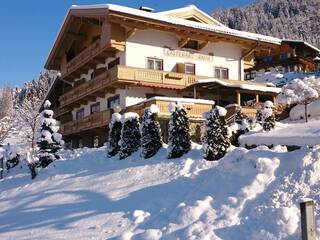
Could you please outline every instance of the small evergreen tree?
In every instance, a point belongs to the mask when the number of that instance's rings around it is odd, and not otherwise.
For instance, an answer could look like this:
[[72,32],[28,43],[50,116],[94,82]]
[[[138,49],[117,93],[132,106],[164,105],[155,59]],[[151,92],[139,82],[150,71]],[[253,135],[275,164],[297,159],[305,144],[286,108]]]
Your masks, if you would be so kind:
[[63,144],[62,137],[58,132],[60,126],[57,126],[57,121],[53,117],[53,111],[49,109],[51,105],[50,101],[46,100],[44,104],[44,109],[41,114],[42,118],[41,117],[40,135],[37,140],[37,144],[39,148],[39,161],[38,165],[44,168],[48,166],[50,163],[59,158],[57,152]]
[[263,124],[262,124],[264,132],[265,131],[270,131],[270,130],[275,128],[276,123],[275,118],[273,111],[273,103],[271,101],[267,101],[264,103],[264,107],[262,111]]
[[109,124],[109,133],[107,147],[108,156],[110,157],[114,156],[119,152],[120,148],[119,142],[121,138],[121,128],[122,130],[121,115],[118,113],[113,113],[111,122]]
[[188,152],[190,149],[191,145],[189,129],[189,121],[185,107],[181,104],[172,104],[169,109],[172,114],[171,115],[169,123],[168,140],[168,158],[177,158]]
[[244,118],[245,118],[243,114],[240,106],[237,106],[236,110],[235,121],[236,123],[241,124],[243,123]]
[[7,170],[8,170],[18,165],[19,163],[20,156],[17,151],[17,149],[13,147],[8,143],[5,147],[5,154],[6,166]]
[[140,139],[141,137],[139,129],[139,117],[137,113],[129,112],[123,115],[121,119],[122,125],[121,136],[120,145],[120,149],[119,153],[120,159],[124,159],[126,158],[139,149],[140,145]]
[[157,120],[157,115],[159,112],[159,108],[155,105],[154,104],[149,107],[145,109],[142,119],[141,130],[141,145],[142,149],[141,153],[144,158],[149,158],[155,155],[159,150],[162,146],[162,141],[161,130],[159,122]]
[[228,137],[228,128],[225,120],[226,110],[221,107],[217,106],[208,112],[206,118],[206,130],[205,139],[203,147],[204,151],[204,158],[209,161],[218,160],[224,156],[227,150],[230,146],[230,141]]

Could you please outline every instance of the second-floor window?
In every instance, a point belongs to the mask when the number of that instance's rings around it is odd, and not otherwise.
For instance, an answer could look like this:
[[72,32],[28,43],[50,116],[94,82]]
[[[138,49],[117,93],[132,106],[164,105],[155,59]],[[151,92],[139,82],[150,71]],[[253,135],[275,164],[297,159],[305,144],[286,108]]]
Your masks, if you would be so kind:
[[148,69],[159,70],[163,70],[163,61],[162,59],[152,58],[147,58],[147,67]]
[[96,102],[98,103],[95,103],[90,106],[90,110],[91,114],[93,114],[99,112],[100,112],[100,102]]
[[190,74],[195,75],[195,64],[191,63],[185,63],[185,72],[186,74]]
[[186,48],[196,50],[198,50],[199,46],[199,42],[195,40],[190,40],[183,46],[182,47],[182,48]]
[[116,106],[118,105],[119,107],[120,103],[120,97],[119,95],[115,95],[117,96],[109,97],[107,100],[107,107],[111,109],[112,109]]
[[229,73],[227,68],[215,67],[214,72],[214,76],[215,78],[224,79],[228,79],[229,77]]
[[81,109],[76,112],[76,120],[80,120],[84,118],[84,108]]

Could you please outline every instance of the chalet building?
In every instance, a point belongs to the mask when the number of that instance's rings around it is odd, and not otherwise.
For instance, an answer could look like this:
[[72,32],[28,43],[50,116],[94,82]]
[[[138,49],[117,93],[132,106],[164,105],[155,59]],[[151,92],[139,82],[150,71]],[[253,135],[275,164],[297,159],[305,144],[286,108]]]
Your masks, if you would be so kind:
[[263,83],[245,82],[245,69],[249,68],[255,55],[277,54],[283,43],[280,39],[267,36],[230,29],[194,6],[188,6],[183,8],[162,12],[155,12],[147,8],[136,9],[110,4],[72,6],[67,14],[45,64],[45,68],[61,71],[61,75],[51,87],[46,99],[52,100],[56,118],[61,121],[61,129],[64,139],[74,147],[87,146],[100,146],[106,141],[107,127],[115,106],[121,106],[122,112],[132,111],[142,114],[144,108],[156,103],[160,109],[159,119],[164,131],[164,136],[166,140],[166,128],[169,116],[168,105],[172,102],[181,102],[185,104],[192,123],[191,129],[194,140],[198,140],[199,123],[203,122],[203,113],[211,109],[214,101],[228,110],[228,122],[234,118],[234,104],[241,105],[244,113],[254,117],[258,103],[273,99],[280,89]]
[[311,72],[317,71],[317,61],[315,60],[320,53],[320,50],[314,46],[306,42],[294,40],[282,40],[280,46],[277,51],[266,55],[265,53],[260,54],[256,53],[251,67],[248,67],[245,71],[245,80],[250,80],[255,78],[258,71],[262,72],[274,70],[286,72],[292,72],[296,71]]

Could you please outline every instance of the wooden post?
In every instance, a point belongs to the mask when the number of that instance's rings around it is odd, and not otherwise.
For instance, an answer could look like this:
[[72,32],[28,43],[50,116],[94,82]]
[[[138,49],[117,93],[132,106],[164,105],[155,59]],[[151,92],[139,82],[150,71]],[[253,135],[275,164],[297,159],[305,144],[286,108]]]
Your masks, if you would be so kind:
[[302,240],[316,240],[316,228],[314,211],[315,211],[314,201],[312,200],[307,200],[309,201],[301,202],[300,204],[301,220],[301,224]]
[[194,86],[193,91],[194,99],[198,98],[197,97],[197,96],[196,93],[197,95],[196,90],[196,86]]
[[237,94],[237,105],[241,106],[241,97],[240,92],[235,93]]
[[256,103],[259,103],[259,94],[256,94],[255,99],[256,97]]

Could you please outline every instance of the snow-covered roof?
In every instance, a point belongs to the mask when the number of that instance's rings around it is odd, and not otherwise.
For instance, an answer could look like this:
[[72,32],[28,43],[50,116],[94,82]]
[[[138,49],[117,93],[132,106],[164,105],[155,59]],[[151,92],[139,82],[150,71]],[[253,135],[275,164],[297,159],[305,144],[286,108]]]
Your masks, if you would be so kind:
[[283,42],[294,43],[298,43],[303,44],[316,51],[320,53],[320,49],[309,43],[304,41],[298,40],[287,39],[283,39]]
[[216,83],[222,86],[233,88],[237,88],[245,90],[249,90],[265,92],[279,93],[281,92],[281,88],[268,86],[264,84],[258,84],[246,83],[246,81],[234,81],[234,83],[232,82],[233,80],[226,81],[218,79],[203,79],[196,81],[193,85],[201,84],[205,84]]
[[158,14],[165,15],[169,15],[184,12],[192,11],[196,11],[200,13],[209,19],[213,22],[214,22],[218,25],[223,27],[227,27],[226,26],[206,13],[195,6],[195,5],[192,4],[181,8],[169,10],[167,11],[158,12]]
[[229,28],[221,26],[216,26],[208,24],[193,21],[179,18],[170,16],[163,15],[163,12],[156,13],[144,11],[138,9],[112,4],[98,4],[94,5],[73,5],[69,10],[76,9],[105,9],[110,11],[132,15],[136,16],[150,19],[160,21],[167,23],[186,27],[185,26],[201,30],[209,31],[217,33],[230,35],[257,41],[264,42],[281,45],[281,39],[254,33],[252,33],[236,30]]

